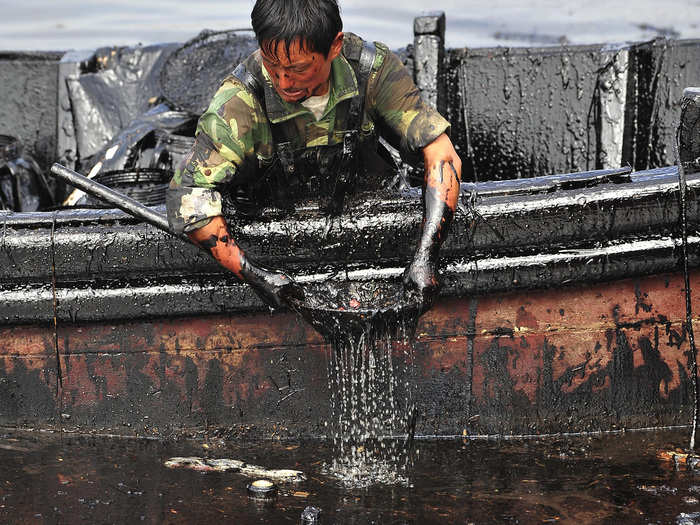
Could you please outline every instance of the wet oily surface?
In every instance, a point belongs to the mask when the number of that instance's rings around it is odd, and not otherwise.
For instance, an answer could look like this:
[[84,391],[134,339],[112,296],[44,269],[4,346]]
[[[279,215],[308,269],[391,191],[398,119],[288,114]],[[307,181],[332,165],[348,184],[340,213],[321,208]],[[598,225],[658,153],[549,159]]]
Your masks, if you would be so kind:
[[[0,523],[214,523],[298,523],[305,506],[321,508],[321,523],[351,524],[452,523],[700,523],[700,473],[674,469],[672,464],[658,458],[658,452],[687,443],[687,431],[650,433],[630,432],[621,435],[533,440],[418,440],[414,467],[409,474],[409,485],[380,485],[362,489],[348,489],[322,472],[331,459],[331,446],[322,441],[240,444],[217,441],[169,443],[131,439],[73,437],[41,434],[0,435]],[[295,484],[278,482],[278,495],[270,504],[260,503],[247,497],[246,487],[252,480],[237,472],[200,472],[184,468],[168,469],[162,464],[173,455],[240,459],[269,468],[303,469],[308,479]]]

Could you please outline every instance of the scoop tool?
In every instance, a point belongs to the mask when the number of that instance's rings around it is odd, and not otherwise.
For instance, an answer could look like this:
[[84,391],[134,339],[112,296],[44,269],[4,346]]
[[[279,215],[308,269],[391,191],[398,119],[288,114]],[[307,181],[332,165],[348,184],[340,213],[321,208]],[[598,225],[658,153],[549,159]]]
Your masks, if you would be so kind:
[[[299,314],[329,341],[342,335],[355,335],[372,327],[381,326],[385,329],[394,326],[409,329],[411,333],[399,335],[411,337],[420,312],[418,303],[405,298],[401,284],[371,281],[343,281],[337,282],[325,281],[303,283],[305,300],[289,299],[289,307]],[[56,162],[51,168],[51,172],[54,176],[96,198],[187,242],[192,242],[187,235],[178,233],[171,229],[165,216],[129,197],[84,176]]]
[[356,338],[366,332],[380,329],[398,337],[412,337],[420,312],[419,303],[406,299],[401,283],[369,281],[330,281],[304,283],[305,301],[293,301],[292,308],[329,341],[336,340],[341,337],[348,338]]

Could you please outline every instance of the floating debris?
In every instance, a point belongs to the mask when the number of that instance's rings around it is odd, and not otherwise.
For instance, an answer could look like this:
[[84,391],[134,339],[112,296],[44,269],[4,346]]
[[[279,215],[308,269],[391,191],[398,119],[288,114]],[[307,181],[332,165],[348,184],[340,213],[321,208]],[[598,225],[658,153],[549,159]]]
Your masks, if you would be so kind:
[[657,495],[661,495],[676,494],[678,489],[665,485],[655,486],[657,485],[639,485],[638,489],[651,494]]
[[239,460],[229,459],[213,459],[197,457],[174,457],[165,461],[164,465],[169,468],[187,468],[193,470],[204,472],[222,472],[231,471],[239,473],[249,477],[257,477],[274,479],[279,481],[295,483],[303,481],[307,478],[302,471],[287,469],[267,469],[261,466],[251,465]]
[[676,469],[683,467],[687,468],[689,470],[698,470],[700,467],[700,456],[673,450],[663,450],[657,453],[657,457],[661,460],[672,463]]
[[676,525],[697,525],[700,521],[700,512],[696,512],[692,513],[680,513],[676,519]]
[[277,487],[273,482],[267,479],[259,479],[247,485],[248,496],[253,499],[262,500],[270,500],[275,498],[277,494]]
[[320,520],[321,509],[311,506],[307,506],[303,511],[301,515],[301,524],[306,525],[319,524]]

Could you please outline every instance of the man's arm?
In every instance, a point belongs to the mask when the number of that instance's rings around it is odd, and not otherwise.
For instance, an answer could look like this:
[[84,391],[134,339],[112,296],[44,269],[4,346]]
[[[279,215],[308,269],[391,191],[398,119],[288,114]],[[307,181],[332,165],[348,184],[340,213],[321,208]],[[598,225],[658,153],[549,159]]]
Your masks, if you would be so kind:
[[236,275],[239,279],[244,280],[242,273],[242,265],[244,254],[230,234],[226,223],[222,216],[218,216],[211,219],[209,223],[203,227],[192,231],[187,234],[194,243],[207,249],[219,264]]
[[207,112],[200,118],[193,148],[176,171],[166,194],[166,199],[169,223],[175,231],[185,232],[193,242],[207,249],[221,265],[252,286],[265,303],[273,307],[279,307],[291,296],[298,297],[302,295],[300,287],[284,273],[268,270],[254,263],[235,242],[222,215],[221,195],[219,191],[239,176],[239,169],[251,163],[257,164],[257,153],[269,153],[271,139],[266,118],[258,102],[234,78],[224,82],[215,96]]
[[457,204],[461,174],[461,162],[447,134],[449,123],[433,108],[424,103],[409,73],[395,54],[379,45],[381,62],[377,74],[373,76],[368,89],[369,112],[379,125],[380,130],[385,139],[405,153],[414,154],[422,151],[425,165],[425,173],[423,191],[424,217],[417,249],[413,260],[404,273],[404,289],[420,302],[423,312],[430,307],[439,287],[436,269],[440,245],[447,235]]
[[422,312],[429,309],[439,289],[439,283],[436,269],[440,247],[447,235],[457,206],[460,189],[461,171],[461,161],[447,135],[443,133],[431,143],[423,148],[423,154],[426,171],[423,188],[423,221],[417,249],[412,262],[404,273],[404,287],[410,294],[414,294],[421,305]]

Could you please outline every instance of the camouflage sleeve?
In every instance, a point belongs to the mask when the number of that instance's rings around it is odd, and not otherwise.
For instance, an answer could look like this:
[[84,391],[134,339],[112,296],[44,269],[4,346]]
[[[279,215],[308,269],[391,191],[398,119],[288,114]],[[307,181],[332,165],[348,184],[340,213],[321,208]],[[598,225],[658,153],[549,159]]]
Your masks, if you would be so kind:
[[370,76],[367,95],[368,112],[374,121],[379,124],[381,132],[392,145],[407,153],[417,153],[423,148],[449,129],[450,125],[435,109],[424,103],[408,71],[398,57],[379,42],[376,47],[382,52],[377,54],[377,59],[380,63],[378,69]]
[[185,233],[204,226],[214,217],[222,214],[221,193],[223,186],[231,182],[246,165],[253,162],[256,166],[261,146],[271,142],[269,127],[264,111],[257,100],[234,78],[230,77],[224,81],[212,100],[209,107],[199,120],[195,134],[195,142],[193,148],[176,170],[166,193],[166,205],[169,224],[176,231]]

